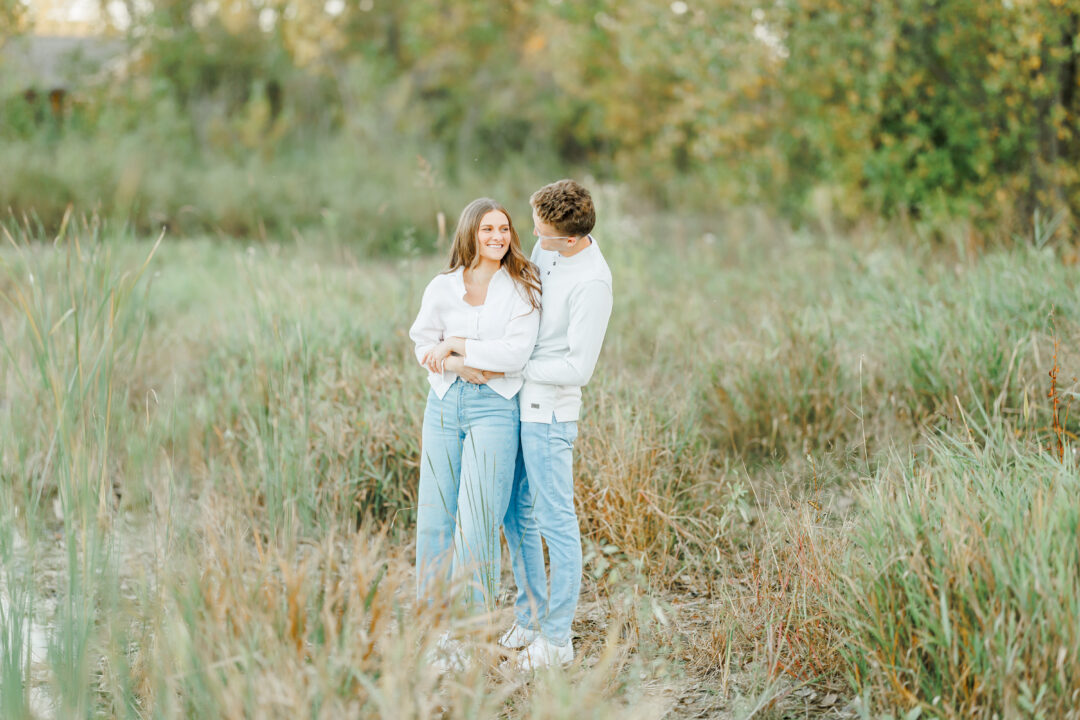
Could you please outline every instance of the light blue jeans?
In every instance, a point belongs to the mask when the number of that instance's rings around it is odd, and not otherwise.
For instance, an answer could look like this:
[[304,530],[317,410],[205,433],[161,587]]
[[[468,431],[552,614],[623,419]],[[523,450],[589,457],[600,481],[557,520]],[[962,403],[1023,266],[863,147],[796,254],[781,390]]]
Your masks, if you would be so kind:
[[417,595],[419,601],[431,601],[432,582],[469,581],[466,597],[471,604],[493,606],[499,585],[500,553],[499,527],[509,500],[519,443],[519,411],[517,398],[506,399],[485,385],[471,384],[458,379],[441,400],[432,390],[428,397],[423,422],[416,541]]
[[[571,627],[579,598],[582,570],[582,552],[579,528],[575,510],[572,452],[577,433],[577,422],[555,422],[548,423],[521,422],[521,447],[503,529],[507,540],[516,584],[515,619],[520,626],[538,630],[552,643],[563,645],[571,639]],[[547,546],[550,569],[550,589],[545,567],[541,537]]]

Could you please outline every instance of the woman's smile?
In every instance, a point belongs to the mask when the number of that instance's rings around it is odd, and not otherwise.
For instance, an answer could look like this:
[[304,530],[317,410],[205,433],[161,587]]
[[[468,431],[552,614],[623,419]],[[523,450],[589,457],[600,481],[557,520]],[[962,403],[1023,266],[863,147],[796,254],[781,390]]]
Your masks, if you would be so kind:
[[496,209],[485,214],[481,219],[479,228],[477,232],[480,259],[499,263],[506,254],[509,248],[510,238],[510,222],[505,214]]

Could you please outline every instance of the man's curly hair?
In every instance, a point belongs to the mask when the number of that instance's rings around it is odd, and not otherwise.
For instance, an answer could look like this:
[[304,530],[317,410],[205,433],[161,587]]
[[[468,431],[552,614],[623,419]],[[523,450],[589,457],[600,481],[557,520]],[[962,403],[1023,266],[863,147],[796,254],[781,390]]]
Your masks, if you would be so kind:
[[568,236],[579,237],[588,235],[595,226],[595,211],[593,202],[589,191],[578,183],[570,179],[564,179],[541,187],[530,197],[530,204],[536,212],[540,220],[552,226],[555,230]]

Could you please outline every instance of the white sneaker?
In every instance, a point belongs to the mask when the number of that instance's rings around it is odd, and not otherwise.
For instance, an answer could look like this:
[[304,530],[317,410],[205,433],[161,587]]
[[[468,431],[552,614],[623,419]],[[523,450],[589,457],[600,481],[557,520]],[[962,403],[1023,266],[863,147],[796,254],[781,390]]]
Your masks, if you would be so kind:
[[546,638],[540,635],[523,650],[519,653],[516,663],[518,670],[535,670],[552,666],[564,666],[573,661],[574,653],[572,641],[568,641],[565,645],[555,645]]
[[523,648],[527,646],[535,640],[539,634],[538,631],[523,627],[515,622],[507,632],[499,639],[498,644],[503,648],[515,650]]

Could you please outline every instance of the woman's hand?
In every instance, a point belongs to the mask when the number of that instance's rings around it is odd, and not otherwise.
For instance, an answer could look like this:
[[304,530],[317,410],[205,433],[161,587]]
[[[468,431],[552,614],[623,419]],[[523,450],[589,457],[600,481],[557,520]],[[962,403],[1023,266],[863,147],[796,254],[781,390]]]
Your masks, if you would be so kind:
[[447,340],[443,340],[425,354],[425,355],[420,363],[432,373],[442,373],[444,365],[444,360],[450,355],[452,351]]
[[465,342],[463,338],[455,337],[450,337],[443,340],[425,354],[421,364],[433,373],[441,373],[445,367],[444,362],[452,353],[465,354]]
[[443,365],[445,370],[455,373],[468,382],[475,384],[486,384],[488,379],[484,371],[469,367],[464,364],[464,358],[457,355],[452,355],[447,357]]

